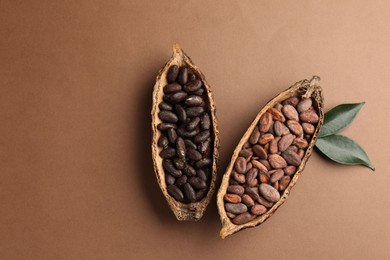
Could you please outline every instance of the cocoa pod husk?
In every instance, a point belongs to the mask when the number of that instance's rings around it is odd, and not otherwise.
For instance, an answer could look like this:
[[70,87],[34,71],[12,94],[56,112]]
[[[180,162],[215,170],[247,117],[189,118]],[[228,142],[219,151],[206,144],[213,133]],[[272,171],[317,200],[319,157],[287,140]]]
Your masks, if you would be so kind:
[[[255,227],[261,224],[274,214],[277,209],[285,202],[301,174],[312,151],[322,126],[324,117],[322,88],[318,85],[319,77],[315,76],[310,80],[303,80],[296,83],[292,86],[278,95],[267,103],[257,115],[252,123],[241,139],[234,151],[231,159],[222,179],[222,182],[217,195],[217,205],[220,218],[222,224],[222,228],[219,235],[224,238],[246,228],[250,228]],[[277,104],[287,100],[292,100],[292,97],[300,97],[307,98],[311,97],[313,100],[313,107],[317,112],[319,119],[316,125],[315,130],[304,155],[295,173],[291,174],[291,180],[287,186],[283,183],[281,189],[280,199],[262,215],[254,217],[249,213],[244,213],[246,217],[242,217],[243,221],[233,220],[229,219],[224,206],[224,196],[227,192],[234,164],[241,151],[247,142],[254,129],[259,123],[260,118],[266,113],[271,111],[277,113],[271,109]]]
[[[190,57],[185,54],[178,44],[173,45],[173,55],[165,65],[158,73],[154,87],[153,94],[153,99],[151,115],[152,119],[152,158],[154,171],[160,188],[169,206],[178,220],[181,221],[197,221],[202,217],[206,208],[210,201],[215,189],[215,184],[217,173],[217,166],[219,154],[219,135],[215,110],[216,110],[214,98],[209,85],[200,69],[194,64]],[[157,127],[162,121],[158,116],[160,111],[159,104],[163,102],[164,88],[168,83],[167,76],[169,68],[174,65],[181,66],[186,66],[202,81],[206,94],[207,100],[205,100],[207,104],[206,106],[211,117],[211,139],[213,143],[213,149],[212,162],[210,168],[210,182],[207,194],[203,199],[197,202],[189,203],[183,203],[176,200],[168,194],[167,187],[165,180],[165,173],[162,164],[163,159],[159,155],[161,149],[157,144],[161,134]],[[180,93],[179,91],[174,94]]]

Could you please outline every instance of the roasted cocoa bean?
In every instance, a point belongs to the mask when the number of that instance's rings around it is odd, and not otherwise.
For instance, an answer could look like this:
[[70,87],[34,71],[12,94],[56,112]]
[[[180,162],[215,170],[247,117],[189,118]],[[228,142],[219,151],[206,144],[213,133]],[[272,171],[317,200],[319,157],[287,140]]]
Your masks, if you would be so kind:
[[239,173],[244,174],[246,171],[246,161],[244,157],[239,157],[236,159],[235,166],[235,170]]
[[195,136],[193,140],[195,144],[199,144],[199,143],[203,142],[210,137],[210,132],[209,130],[205,130],[199,133],[199,134]]
[[183,91],[179,91],[177,92],[172,94],[168,96],[165,97],[167,97],[167,101],[173,104],[179,103],[180,102],[186,99],[187,95],[189,95],[185,92]]
[[292,120],[288,120],[287,122],[287,126],[290,130],[293,133],[298,137],[302,137],[303,135],[303,131],[302,127],[299,123],[298,121]]
[[185,66],[181,66],[179,70],[178,77],[178,82],[182,85],[186,84],[188,80],[188,68]]
[[304,122],[303,121],[302,126],[304,133],[308,134],[310,135],[314,133],[315,129],[314,125],[313,125],[309,123]]
[[176,130],[173,128],[169,128],[167,131],[167,133],[168,139],[170,143],[175,144],[176,141],[178,137]]
[[292,105],[293,107],[297,106],[298,102],[299,102],[299,98],[295,96],[291,97],[285,100],[285,102],[284,100],[282,104],[285,105]]
[[195,79],[195,80],[189,82],[185,84],[183,88],[185,90],[183,91],[190,92],[194,92],[201,88],[202,87],[202,83],[199,79]]
[[253,169],[249,170],[245,176],[246,183],[250,186],[256,186],[258,182],[256,178],[257,178],[258,172],[259,171],[255,168],[251,168]]
[[178,121],[178,116],[172,112],[170,111],[160,111],[158,115],[161,120],[166,123],[177,123]]
[[172,65],[169,69],[167,75],[167,81],[168,83],[172,83],[176,81],[179,71],[179,67],[176,65]]
[[164,159],[162,163],[164,169],[169,172],[172,176],[176,177],[176,178],[181,176],[182,175],[181,171],[175,168],[171,160],[169,159]]
[[186,183],[187,183],[187,176],[185,175],[184,175],[180,176],[180,177],[176,179],[175,184],[176,186],[180,188]]
[[195,129],[198,125],[200,121],[200,118],[199,117],[195,117],[191,119],[186,125],[186,130],[191,131]]
[[276,136],[282,136],[290,133],[290,131],[283,123],[279,121],[275,121],[274,124],[274,132]]
[[244,184],[246,180],[245,179],[245,175],[239,173],[235,171],[232,174],[232,175],[234,179],[235,180],[240,184]]
[[293,175],[296,171],[296,166],[290,165],[288,166],[283,169],[285,174],[289,176]]
[[157,129],[161,131],[165,131],[171,128],[177,129],[175,128],[177,128],[176,124],[164,123],[160,123],[159,125],[158,123]]
[[198,190],[207,188],[207,185],[205,181],[198,177],[191,177],[188,179],[188,183],[192,185],[191,186]]
[[158,145],[159,147],[163,147],[164,148],[168,146],[169,142],[168,138],[164,135],[161,135],[158,140]]
[[187,149],[186,153],[188,158],[191,160],[197,161],[201,159],[202,159],[202,154],[196,150],[189,148],[191,149]]
[[200,96],[194,95],[190,95],[192,96],[188,96],[185,100],[184,103],[188,106],[199,106],[203,104],[203,98]]
[[159,104],[159,109],[162,110],[171,111],[173,110],[173,106],[166,102],[163,102]]
[[258,141],[260,137],[260,132],[258,126],[256,126],[251,135],[249,138],[249,143],[252,145],[256,144]]
[[183,189],[185,197],[191,202],[195,202],[196,200],[196,195],[195,191],[191,185],[187,182],[187,183],[183,185]]
[[258,168],[260,172],[268,172],[268,170],[266,166],[265,166],[260,162],[256,160],[252,160],[251,162],[253,166],[257,168],[257,170]]
[[270,182],[273,183],[274,183],[280,180],[284,175],[284,171],[281,169],[276,169],[278,170],[271,171],[269,172],[271,176],[270,178]]
[[305,139],[301,138],[295,138],[293,142],[293,144],[297,146],[298,148],[305,149],[308,147],[308,143]]
[[169,185],[168,187],[167,185],[167,190],[169,194],[170,195],[176,200],[182,202],[184,201],[184,196],[182,192],[177,186],[173,185]]
[[180,84],[176,83],[172,83],[167,85],[163,88],[163,92],[166,94],[170,94],[175,93],[182,90],[182,86]]
[[176,150],[174,148],[170,147],[167,147],[165,148],[161,151],[159,155],[161,155],[159,156],[165,159],[170,158],[176,157],[175,156],[176,154]]
[[204,130],[206,130],[210,129],[211,123],[210,117],[209,114],[205,113],[201,118],[201,123],[200,121],[201,127]]

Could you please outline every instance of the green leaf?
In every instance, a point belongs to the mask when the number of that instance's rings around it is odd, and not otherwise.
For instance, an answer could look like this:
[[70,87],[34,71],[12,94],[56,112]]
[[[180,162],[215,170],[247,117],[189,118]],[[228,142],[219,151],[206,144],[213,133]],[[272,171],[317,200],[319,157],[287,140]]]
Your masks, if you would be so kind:
[[322,153],[332,160],[339,163],[343,164],[356,165],[358,164],[366,166],[375,171],[375,167],[373,165],[370,161],[367,155],[361,146],[353,140],[345,136],[339,135],[331,135],[318,139],[315,145]]
[[338,133],[341,130],[348,126],[354,119],[358,113],[365,102],[349,104],[342,104],[337,106],[325,113],[324,122],[320,132],[319,137],[323,137]]

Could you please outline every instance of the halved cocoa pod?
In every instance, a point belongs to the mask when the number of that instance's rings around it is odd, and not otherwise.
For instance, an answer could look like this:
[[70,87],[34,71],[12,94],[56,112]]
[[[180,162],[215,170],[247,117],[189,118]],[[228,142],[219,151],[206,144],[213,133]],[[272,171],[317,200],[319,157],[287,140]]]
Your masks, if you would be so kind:
[[[224,238],[246,228],[258,226],[269,218],[284,202],[300,176],[312,151],[324,120],[322,88],[318,85],[319,77],[315,76],[310,81],[306,80],[299,81],[267,103],[267,104],[258,114],[242,138],[234,151],[230,162],[224,174],[217,196],[217,204],[222,226],[220,236]],[[251,149],[256,156],[260,156],[267,167],[257,167],[264,165],[253,159],[251,164],[259,170],[257,186],[253,186],[253,180],[247,177],[245,183],[234,182],[233,174],[239,171],[243,171],[245,167],[240,167],[244,159],[243,154]],[[241,196],[242,203],[247,207],[240,206],[238,210],[223,200],[232,196]],[[260,130],[261,134],[258,143],[254,142],[253,137]],[[307,139],[303,139],[302,123],[306,133],[310,133]],[[266,136],[272,143],[261,142]],[[308,111],[312,113],[309,121]],[[240,189],[241,193],[233,192]],[[313,132],[309,127],[314,128]],[[310,110],[306,107],[310,105]],[[260,145],[265,149],[260,149]],[[248,202],[249,197],[252,201]],[[266,149],[269,144],[269,150]]]
[[183,221],[197,221],[202,217],[215,189],[215,184],[217,172],[219,141],[214,99],[210,87],[201,71],[176,43],[173,47],[173,55],[157,75],[153,93],[153,102],[151,114],[152,118],[152,157],[154,169],[158,183],[171,209],[178,220]]

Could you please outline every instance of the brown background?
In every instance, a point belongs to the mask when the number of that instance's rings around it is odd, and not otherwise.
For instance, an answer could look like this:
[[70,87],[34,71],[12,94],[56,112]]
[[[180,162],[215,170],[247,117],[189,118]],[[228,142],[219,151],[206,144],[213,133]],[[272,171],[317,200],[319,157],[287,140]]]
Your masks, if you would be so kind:
[[[390,54],[390,1],[231,1],[171,1],[133,1],[125,0],[103,1],[26,1],[0,0],[0,254],[3,259],[175,259],[271,259],[335,259],[390,259],[389,124],[386,120],[389,114]],[[336,165],[314,153],[289,199],[272,218],[258,228],[243,231],[222,241],[218,235],[220,225],[214,198],[203,219],[196,223],[178,223],[168,208],[157,185],[151,165],[150,141],[151,137],[150,116],[152,87],[157,72],[171,56],[171,45],[179,43],[203,71],[212,87],[217,104],[222,145],[219,175],[219,180],[239,139],[258,111],[268,100],[298,80],[317,74],[322,78],[327,110],[340,103],[367,101],[353,124],[342,133],[360,142],[377,168],[375,173],[364,167]]]

